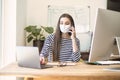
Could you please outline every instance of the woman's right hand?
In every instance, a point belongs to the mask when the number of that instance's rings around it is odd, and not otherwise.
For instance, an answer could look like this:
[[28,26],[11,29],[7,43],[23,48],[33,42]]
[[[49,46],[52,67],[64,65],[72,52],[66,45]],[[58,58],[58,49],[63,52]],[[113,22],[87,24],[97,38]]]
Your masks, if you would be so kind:
[[45,64],[45,58],[42,56],[40,56],[40,64]]

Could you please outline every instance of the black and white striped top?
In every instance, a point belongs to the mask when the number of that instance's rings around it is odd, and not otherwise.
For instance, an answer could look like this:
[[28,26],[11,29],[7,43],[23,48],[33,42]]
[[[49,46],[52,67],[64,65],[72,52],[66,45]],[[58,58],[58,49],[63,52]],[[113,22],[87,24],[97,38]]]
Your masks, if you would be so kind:
[[[76,38],[77,43],[79,50],[77,52],[73,52],[72,41],[71,39],[62,39],[61,41],[61,45],[59,46],[61,46],[60,50],[59,61],[62,62],[68,61],[77,62],[80,60],[80,44],[79,39]],[[48,57],[48,61],[52,61],[53,57],[52,59],[52,47],[54,34],[50,34],[46,39],[44,43],[44,45],[41,52],[41,56]]]

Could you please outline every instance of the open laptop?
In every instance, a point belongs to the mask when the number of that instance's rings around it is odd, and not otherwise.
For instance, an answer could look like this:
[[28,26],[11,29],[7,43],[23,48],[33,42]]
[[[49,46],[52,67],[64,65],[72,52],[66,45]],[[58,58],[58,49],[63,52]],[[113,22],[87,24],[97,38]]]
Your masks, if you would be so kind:
[[31,68],[42,69],[47,67],[49,66],[44,66],[40,64],[39,50],[38,47],[32,47],[28,46],[30,47],[26,46],[17,46],[16,49],[16,56],[18,64],[18,66],[23,67]]

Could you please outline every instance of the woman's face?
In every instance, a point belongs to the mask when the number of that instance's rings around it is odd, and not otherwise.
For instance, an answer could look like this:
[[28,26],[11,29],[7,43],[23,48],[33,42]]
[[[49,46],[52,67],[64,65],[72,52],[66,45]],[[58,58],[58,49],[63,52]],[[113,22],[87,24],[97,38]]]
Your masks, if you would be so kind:
[[66,17],[62,17],[60,20],[60,25],[71,25],[71,24],[70,20]]
[[70,31],[71,25],[71,24],[70,20],[66,17],[62,17],[60,20],[60,24],[59,27],[60,25],[60,30],[62,33],[66,33]]

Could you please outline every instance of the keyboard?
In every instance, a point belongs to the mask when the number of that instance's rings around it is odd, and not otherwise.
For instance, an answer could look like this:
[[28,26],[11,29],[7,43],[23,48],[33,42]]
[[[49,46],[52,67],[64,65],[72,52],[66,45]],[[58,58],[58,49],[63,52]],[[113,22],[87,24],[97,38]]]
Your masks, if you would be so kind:
[[116,64],[120,64],[120,61],[96,61],[96,63],[104,65]]
[[97,65],[109,65],[116,64],[120,64],[120,61],[102,61],[90,62],[87,61],[86,63],[88,64]]

